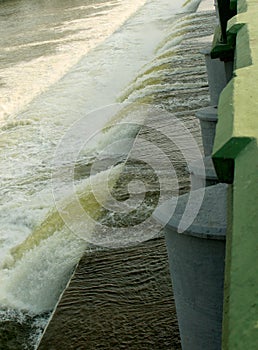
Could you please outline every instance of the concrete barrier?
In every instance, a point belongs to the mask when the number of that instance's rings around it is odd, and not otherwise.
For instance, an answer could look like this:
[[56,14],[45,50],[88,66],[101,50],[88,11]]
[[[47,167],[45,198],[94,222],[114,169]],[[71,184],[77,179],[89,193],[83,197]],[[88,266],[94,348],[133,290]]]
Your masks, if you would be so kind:
[[221,181],[231,183],[231,199],[228,206],[229,218],[226,260],[225,294],[223,330],[223,350],[240,350],[244,349],[253,350],[258,349],[258,283],[257,272],[258,250],[257,230],[258,224],[257,206],[258,190],[258,120],[257,116],[258,104],[257,96],[258,90],[257,86],[258,76],[258,32],[257,27],[258,5],[256,1],[250,0],[238,0],[237,7],[238,14],[228,22],[227,34],[236,37],[234,77],[221,94],[218,109],[218,121],[213,152],[213,158],[217,173]]

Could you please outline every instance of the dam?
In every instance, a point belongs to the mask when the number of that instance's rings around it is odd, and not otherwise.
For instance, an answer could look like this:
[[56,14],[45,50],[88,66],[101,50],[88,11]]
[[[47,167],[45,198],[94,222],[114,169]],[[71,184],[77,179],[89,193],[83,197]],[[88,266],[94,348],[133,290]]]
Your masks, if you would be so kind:
[[[186,161],[182,160],[184,152],[189,158],[200,156],[199,146],[201,142],[198,124],[193,116],[195,110],[208,104],[208,87],[204,61],[199,51],[201,43],[194,43],[192,38],[203,38],[213,33],[214,11],[195,12],[200,1],[192,1],[187,4],[149,1],[121,8],[115,3],[100,3],[95,6],[73,8],[74,19],[64,18],[58,24],[53,13],[60,11],[58,4],[41,9],[35,4],[31,9],[32,18],[42,9],[44,16],[34,23],[44,36],[42,42],[33,37],[23,44],[16,42],[10,47],[5,43],[5,63],[13,56],[7,56],[16,49],[21,55],[19,60],[3,67],[2,122],[1,143],[3,147],[0,160],[4,169],[1,217],[3,230],[1,238],[1,345],[4,349],[33,348],[37,347],[54,308],[82,256],[96,269],[88,274],[93,284],[99,284],[99,291],[107,287],[107,307],[87,296],[89,309],[99,311],[90,316],[92,327],[87,327],[89,333],[96,327],[102,327],[103,311],[107,321],[114,312],[118,315],[114,320],[116,329],[123,322],[120,332],[126,335],[129,319],[137,321],[132,327],[132,337],[127,342],[133,346],[133,339],[138,337],[138,345],[155,343],[167,347],[180,347],[179,335],[164,242],[159,226],[153,223],[151,214],[159,202],[160,192],[164,201],[169,195],[188,192],[189,178]],[[81,42],[89,42],[88,32],[83,30],[84,21],[78,17],[85,13],[86,29],[91,25],[92,16],[101,20],[99,36],[96,48],[82,46]],[[87,230],[76,224],[81,220],[73,220],[81,206],[87,209]],[[105,20],[112,10],[117,19],[122,12],[121,23],[115,22],[112,28],[105,28]],[[187,140],[194,146],[198,154],[193,156],[184,143],[184,120],[188,122]],[[2,9],[9,15],[10,29],[17,16],[6,2]],[[27,77],[34,68],[38,86],[30,85],[30,81],[18,73],[27,72]],[[115,340],[107,337],[106,328],[99,346],[110,347]],[[17,3],[17,13],[28,15],[28,2]],[[106,186],[107,178],[117,207],[109,207],[110,195]],[[138,145],[134,140],[138,134],[139,144],[144,144],[142,155],[136,152]],[[8,79],[12,74],[21,79],[14,87]],[[48,73],[49,81],[41,78],[50,67],[56,67],[52,74]],[[141,337],[140,325],[144,326],[148,336],[145,340]],[[102,273],[102,266],[106,265],[105,255],[111,270]],[[160,334],[154,326],[163,316]],[[41,57],[50,41],[52,45],[45,58]],[[61,55],[67,60],[62,67],[57,66]],[[93,337],[89,345],[96,350],[98,343]],[[169,116],[174,128],[167,134]],[[159,124],[157,120],[162,108],[163,122]],[[144,298],[150,314],[145,317]],[[117,262],[121,261],[121,271],[116,273]],[[146,116],[151,117],[154,124],[148,124]],[[130,269],[131,281],[125,279]],[[17,104],[9,103],[12,95]],[[71,44],[75,54],[70,58]],[[124,212],[118,211],[124,201]],[[63,17],[70,10],[67,4]],[[67,37],[61,33],[63,25]],[[120,277],[123,285],[116,284]],[[168,172],[174,174],[173,178],[168,177]],[[149,152],[152,146],[156,153]],[[18,23],[23,29],[24,22]],[[94,278],[103,280],[96,283]],[[82,139],[88,141],[80,145]],[[157,289],[162,285],[162,293]]]
[[[172,225],[171,212],[177,213],[182,200],[189,198],[177,234],[186,231],[202,213],[206,195],[216,188],[216,204],[227,193],[219,210],[227,213],[223,327],[215,342],[215,331],[208,335],[209,349],[219,349],[222,336],[222,349],[256,349],[257,342],[255,261],[257,257],[255,234],[257,226],[255,196],[257,190],[255,102],[253,95],[255,88],[250,81],[250,73],[256,74],[256,53],[254,16],[256,5],[247,0],[216,2],[216,9],[206,1],[172,2],[151,0],[139,2],[100,1],[88,2],[41,4],[25,0],[12,4],[8,1],[0,4],[8,33],[12,41],[3,41],[1,73],[1,146],[0,161],[3,169],[1,211],[1,232],[0,349],[136,349],[188,349],[189,339],[198,338],[199,328],[192,337],[190,329],[184,329],[178,298],[178,286],[186,280],[182,265],[180,279],[174,279],[169,234]],[[211,59],[230,67],[213,106],[211,75],[207,61]],[[203,138],[204,115],[218,119],[214,144],[207,149]],[[220,185],[214,185],[214,178],[205,192],[207,154],[214,163]],[[198,305],[199,320],[211,313],[202,306],[207,302],[197,298],[193,301]],[[196,168],[192,164],[199,164],[198,173],[199,179],[197,192],[193,191]],[[13,31],[15,21],[24,38]],[[27,26],[28,20],[34,27],[34,32]],[[197,270],[204,264],[197,261]],[[190,349],[197,345],[191,340]],[[154,219],[161,215],[163,220]],[[224,267],[224,257],[220,261]]]

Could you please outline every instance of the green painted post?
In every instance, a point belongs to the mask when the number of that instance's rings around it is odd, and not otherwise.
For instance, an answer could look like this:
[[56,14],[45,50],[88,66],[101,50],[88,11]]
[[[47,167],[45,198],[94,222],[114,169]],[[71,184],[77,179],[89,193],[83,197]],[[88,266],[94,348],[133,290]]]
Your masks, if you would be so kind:
[[213,152],[213,158],[218,175],[221,180],[231,183],[228,200],[229,205],[228,209],[229,215],[227,238],[224,309],[223,332],[223,340],[222,349],[227,350],[258,350],[258,274],[257,270],[258,260],[258,131],[258,33],[257,25],[258,7],[256,0],[238,0],[238,15],[231,19],[228,24],[228,32],[236,36],[236,48],[234,77],[221,94],[218,109],[218,121]]

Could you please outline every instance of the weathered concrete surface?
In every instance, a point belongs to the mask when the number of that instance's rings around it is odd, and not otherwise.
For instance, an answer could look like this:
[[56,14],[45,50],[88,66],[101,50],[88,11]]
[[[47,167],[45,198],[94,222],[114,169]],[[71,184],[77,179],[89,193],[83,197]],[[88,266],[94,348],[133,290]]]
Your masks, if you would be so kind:
[[158,238],[127,249],[113,249],[86,254],[80,262],[75,274],[64,294],[39,346],[38,350],[63,350],[74,349],[79,350],[116,349],[137,350],[142,349],[155,350],[162,349],[167,350],[180,349],[180,341],[168,267],[167,253],[163,238]]
[[[223,184],[213,186],[207,187],[203,198],[203,188],[192,192],[192,204],[188,210],[188,216],[193,216],[194,222],[183,232],[179,231],[180,223],[189,201],[189,194],[182,195],[178,199],[174,198],[165,203],[155,214],[158,220],[162,221],[165,210],[176,208],[165,228],[165,233],[169,259],[170,270],[173,282],[182,346],[183,350],[198,350],[202,349],[221,350],[221,341],[223,298],[225,247],[227,190],[227,185]],[[194,210],[200,199],[202,204],[196,218]]]
[[205,156],[209,156],[211,155],[214,142],[216,126],[218,117],[217,114],[217,110],[216,106],[211,106],[199,110],[198,112],[197,110],[196,116],[200,121],[202,136],[203,145],[204,153]]
[[[187,199],[187,195],[180,196],[176,210],[172,218],[165,229],[170,267],[174,288],[177,312],[183,350],[198,350],[202,349],[217,350],[221,350],[221,340],[223,300],[224,267],[225,255],[226,211],[226,184],[221,184],[213,186],[207,187],[205,191],[205,196],[200,211],[192,224],[184,233],[177,233],[178,219],[177,215],[181,216],[184,211]],[[192,192],[198,199],[199,190]]]
[[257,114],[258,108],[257,89],[258,73],[258,31],[257,26],[258,6],[257,1],[249,0],[238,0],[238,15],[231,19],[228,24],[228,31],[236,35],[235,69],[234,77],[221,94],[218,112],[218,121],[213,155],[217,173],[221,180],[233,183],[231,194],[230,218],[227,244],[226,273],[223,338],[223,350],[258,349],[258,279],[257,275],[258,247],[257,233],[258,229],[257,201],[258,195],[258,121]]
[[[211,156],[206,156],[208,157],[204,157],[202,162],[198,160],[194,162],[189,164],[189,169],[191,177],[191,190],[195,190],[202,187],[214,185],[218,183],[218,179],[216,174]],[[205,174],[202,170],[204,164],[205,170]]]
[[226,86],[227,82],[226,72],[224,62],[219,59],[211,59],[211,49],[212,48],[208,47],[200,52],[204,53],[206,64],[206,68],[208,76],[209,89],[210,93],[210,103],[213,107],[213,105],[217,106],[220,94],[224,87]]

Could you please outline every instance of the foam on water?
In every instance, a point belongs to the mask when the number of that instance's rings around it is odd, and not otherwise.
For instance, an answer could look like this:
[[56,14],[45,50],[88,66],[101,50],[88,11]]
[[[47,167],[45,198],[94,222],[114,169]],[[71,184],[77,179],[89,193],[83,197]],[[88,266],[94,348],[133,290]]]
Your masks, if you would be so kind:
[[130,95],[129,100],[133,102],[142,97],[155,96],[158,94],[164,94],[165,97],[165,95],[172,94],[174,90],[178,93],[182,93],[186,91],[196,91],[196,89],[200,88],[200,85],[204,85],[203,84],[202,80],[201,83],[199,82],[180,84],[176,83],[172,84],[165,84],[167,83],[161,84],[149,85],[143,88],[139,91],[134,92]]
[[[191,24],[191,14],[176,27],[175,40],[170,37],[155,57],[155,47],[166,35],[163,31],[169,23],[172,9],[178,9],[180,1],[175,5],[168,1],[158,1],[152,0],[147,3],[136,16],[104,43],[86,56],[82,57],[85,53],[111,33],[133,12],[146,1],[120,3],[112,13],[118,20],[113,23],[111,19],[111,12],[103,9],[101,4],[97,5],[103,16],[100,25],[101,29],[91,41],[80,37],[90,23],[79,19],[65,23],[66,30],[78,31],[67,41],[60,39],[59,51],[54,56],[40,57],[27,63],[20,63],[6,70],[3,77],[16,96],[20,96],[22,101],[13,106],[4,94],[6,114],[19,110],[34,97],[38,95],[27,107],[17,114],[10,115],[1,130],[1,145],[3,149],[0,155],[0,165],[7,171],[2,175],[3,195],[1,199],[2,209],[0,221],[2,231],[0,236],[2,260],[0,300],[1,306],[27,310],[36,314],[53,308],[74,267],[87,247],[87,236],[92,234],[95,223],[90,220],[83,224],[86,236],[76,235],[64,225],[68,215],[77,218],[74,199],[66,188],[66,174],[70,167],[77,167],[79,179],[75,183],[82,207],[91,212],[91,218],[96,219],[101,215],[99,203],[93,195],[89,182],[95,181],[104,202],[108,196],[104,186],[106,176],[103,172],[84,180],[90,174],[82,175],[84,167],[94,162],[97,155],[107,149],[108,145],[126,137],[133,139],[144,119],[144,113],[136,113],[142,99],[163,93],[165,99],[164,104],[173,103],[176,107],[176,101],[169,102],[168,96],[175,90],[180,94],[180,90],[193,92],[201,87],[198,81],[189,85],[184,84],[178,85],[175,81],[168,82],[164,77],[170,79],[173,74],[179,72],[180,57],[175,57],[178,43],[186,37],[180,31],[187,24],[187,30],[192,30],[196,27]],[[68,142],[63,150],[64,158],[58,173],[63,176],[60,197],[60,206],[56,209],[50,180],[53,173],[53,155],[59,143],[73,124],[84,118],[85,138],[97,131],[99,135],[96,141],[82,149],[75,165],[65,161],[68,153],[73,151]],[[88,113],[104,104],[112,104],[125,86],[128,87],[122,99],[135,100],[136,112],[134,116],[132,106],[127,109],[120,109],[114,113],[99,112],[100,117],[95,119]],[[122,168],[118,165],[110,179],[112,188]],[[32,80],[24,78],[39,66],[40,77],[34,76]],[[187,11],[195,10],[200,1],[194,0],[187,6]],[[17,76],[19,71],[17,88],[7,80]],[[134,82],[128,86],[132,78],[146,62],[151,62],[142,68]],[[81,50],[76,42],[78,38],[81,44],[86,40],[89,45]],[[49,66],[57,68],[53,75],[46,79],[49,72]],[[61,56],[70,61],[59,68]],[[122,120],[126,123],[115,128],[109,126]],[[61,79],[57,81],[76,61],[78,63]],[[70,39],[74,41],[74,55],[70,55],[71,45]],[[23,79],[28,83],[22,92],[20,84]],[[116,2],[109,2],[104,4],[113,8]],[[191,102],[197,103],[189,97],[187,104],[192,108]],[[114,155],[115,149],[108,148],[110,155]],[[74,141],[83,134],[73,134]],[[130,152],[130,143],[123,153]],[[144,34],[150,29],[154,36]],[[103,158],[109,156],[108,152],[102,154]],[[56,31],[62,31],[64,27],[58,27]],[[37,46],[37,42],[26,44]],[[167,53],[167,57],[158,57]],[[59,214],[62,208],[64,216]],[[78,219],[78,226],[82,227]]]
[[[37,226],[23,242],[17,246],[13,247],[2,264],[3,269],[0,272],[1,287],[0,294],[0,303],[8,307],[26,310],[36,313],[47,311],[53,308],[70,275],[73,268],[79,260],[86,248],[91,234],[92,234],[96,221],[101,214],[100,209],[104,204],[109,194],[106,190],[106,180],[108,175],[108,188],[111,190],[118,178],[123,166],[119,165],[114,168],[110,169],[108,173],[102,172],[89,179],[82,182],[76,191],[76,195],[73,194],[69,196],[58,205],[59,210],[55,209],[49,213],[39,226]],[[72,230],[74,219],[79,227],[83,227],[84,232],[83,236],[78,236],[77,232]],[[78,217],[78,205],[81,205],[84,211],[89,215],[82,218]],[[98,192],[98,202],[95,197]]]
[[[164,0],[159,2],[149,1],[143,9],[129,22],[124,25],[124,30],[118,31],[97,49],[87,55],[59,81],[48,90],[36,98],[21,112],[9,116],[6,122],[2,126],[0,142],[1,146],[0,160],[1,168],[5,170],[1,175],[2,194],[0,200],[2,205],[1,236],[4,242],[1,252],[5,251],[13,245],[23,240],[36,223],[41,221],[45,214],[45,207],[54,205],[49,184],[51,177],[51,161],[56,148],[60,140],[72,123],[79,118],[86,118],[88,112],[100,106],[114,102],[116,96],[137,70],[152,57],[155,46],[163,35],[164,24],[160,23],[160,18],[166,20],[170,18],[173,9],[177,9],[181,6]],[[48,69],[53,70],[53,76],[60,75],[52,62],[52,56],[47,55],[28,62],[22,62],[18,70],[11,74],[10,70],[18,68],[16,64],[0,72],[11,78],[17,89],[21,81],[23,86],[28,83],[29,89],[24,89],[22,93],[27,96],[22,103],[28,98],[32,98],[35,92],[31,82],[38,84],[37,74],[48,84],[48,75],[41,69],[40,60],[47,60]],[[122,17],[112,10],[112,15],[121,21],[139,6],[142,2],[131,2],[124,2],[122,7],[116,10],[123,12],[126,5],[129,12],[125,12]],[[101,129],[105,124],[107,117],[103,114],[102,123],[98,124],[89,117],[85,132],[89,134]],[[113,30],[114,20],[107,20],[104,15],[102,23],[107,30]],[[18,98],[13,98],[8,101],[16,111],[21,106]],[[67,46],[72,62],[76,54],[76,49],[71,56],[71,46]],[[144,32],[152,31],[153,35],[149,41]],[[32,64],[31,70],[26,69],[26,64]],[[57,53],[55,59],[59,65],[60,59]],[[62,61],[62,68],[67,69],[66,64]],[[58,31],[66,27],[59,27],[54,29]],[[86,49],[80,41],[80,48]],[[116,72],[120,72],[118,80]],[[6,87],[12,87],[6,82]],[[97,22],[94,18],[94,27]],[[18,82],[13,78],[17,76]],[[100,35],[102,41],[104,37]]]
[[[178,19],[175,27],[171,29],[171,33],[166,36],[160,43],[157,47],[157,53],[164,53],[168,49],[170,49],[188,39],[192,39],[196,37],[200,38],[207,35],[204,29],[209,25],[213,28],[215,27],[214,15],[213,17],[210,12],[199,12],[194,15],[190,14],[185,16]],[[202,24],[199,21],[197,26],[196,23],[201,18],[205,19]],[[192,33],[196,33],[195,35]]]

